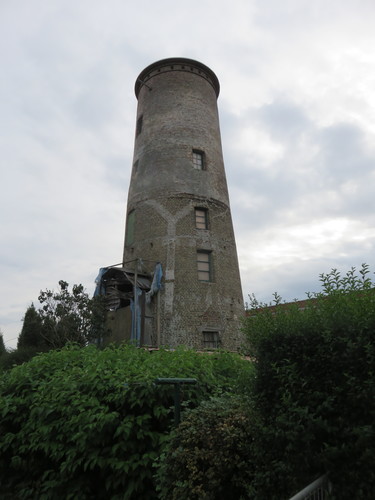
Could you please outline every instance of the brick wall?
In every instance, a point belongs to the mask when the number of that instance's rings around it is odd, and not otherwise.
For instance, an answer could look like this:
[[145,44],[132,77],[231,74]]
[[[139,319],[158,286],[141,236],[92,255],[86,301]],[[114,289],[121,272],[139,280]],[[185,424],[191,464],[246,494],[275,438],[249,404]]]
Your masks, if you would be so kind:
[[[124,262],[139,258],[145,261],[161,261],[164,273],[164,285],[160,297],[160,326],[161,344],[173,347],[181,344],[200,349],[204,348],[203,331],[218,331],[222,348],[235,349],[241,345],[240,319],[244,311],[237,257],[222,152],[217,108],[218,82],[211,70],[193,61],[188,64],[182,59],[173,59],[166,62],[156,63],[141,73],[140,78],[146,85],[137,84],[138,105],[137,120],[142,116],[142,128],[136,136],[131,180],[129,191],[127,213],[134,211],[134,241],[124,246]],[[212,271],[210,282],[199,281],[197,267],[197,250],[210,252]],[[206,209],[208,214],[208,229],[196,229],[195,207]],[[203,151],[204,155],[204,169],[200,170],[194,167],[192,159],[193,150]]]

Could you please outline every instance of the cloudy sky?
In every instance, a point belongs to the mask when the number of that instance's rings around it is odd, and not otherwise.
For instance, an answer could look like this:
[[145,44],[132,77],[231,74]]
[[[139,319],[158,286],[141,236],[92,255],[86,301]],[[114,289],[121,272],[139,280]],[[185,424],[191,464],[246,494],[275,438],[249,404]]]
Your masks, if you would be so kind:
[[221,82],[219,104],[224,154],[238,249],[244,296],[253,293],[262,301],[270,302],[275,290],[286,300],[303,299],[307,291],[319,291],[319,274],[335,268],[345,271],[366,261],[374,269],[375,231],[374,192],[375,170],[375,4],[374,0],[193,0],[181,2],[174,0],[0,0],[0,136],[1,168],[0,325],[7,347],[15,347],[26,308],[37,300],[40,289],[56,288],[59,280],[83,284],[91,294],[99,267],[121,262],[124,233],[124,218],[133,149],[136,105],[134,81],[142,69],[156,60],[178,56],[196,59],[211,67]]

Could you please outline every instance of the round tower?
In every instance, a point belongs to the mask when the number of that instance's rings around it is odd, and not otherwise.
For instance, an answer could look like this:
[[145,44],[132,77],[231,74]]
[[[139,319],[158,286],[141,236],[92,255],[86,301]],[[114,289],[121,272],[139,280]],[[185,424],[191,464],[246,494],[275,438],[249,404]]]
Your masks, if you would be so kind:
[[123,262],[125,267],[132,262],[152,263],[160,262],[163,270],[163,284],[157,298],[153,299],[153,326],[152,343],[172,347],[183,345],[199,349],[219,347],[232,350],[239,348],[241,343],[240,320],[244,310],[237,256],[222,151],[217,103],[220,87],[216,74],[200,62],[183,58],[170,58],[153,63],[142,71],[136,81],[135,92],[138,102],[133,166],[128,196],[127,217]]

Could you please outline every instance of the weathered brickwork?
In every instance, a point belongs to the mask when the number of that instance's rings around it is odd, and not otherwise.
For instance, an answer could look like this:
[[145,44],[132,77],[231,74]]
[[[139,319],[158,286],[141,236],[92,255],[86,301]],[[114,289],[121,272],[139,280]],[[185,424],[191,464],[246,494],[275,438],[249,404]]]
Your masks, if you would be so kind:
[[[195,61],[179,58],[161,61],[150,66],[141,73],[136,83],[136,94],[138,98],[137,126],[132,174],[128,198],[127,214],[133,213],[132,238],[124,243],[124,262],[140,259],[151,267],[152,263],[161,262],[164,274],[163,287],[158,300],[154,299],[154,316],[160,317],[158,343],[172,347],[182,344],[199,349],[210,347],[206,331],[217,333],[222,348],[237,349],[241,344],[240,323],[244,310],[236,250],[222,152],[217,108],[218,80],[210,69]],[[205,213],[205,227],[197,228],[196,207]],[[202,170],[193,163],[193,151],[202,154]],[[198,252],[203,252],[203,275],[198,276]],[[200,281],[207,273],[207,281]]]

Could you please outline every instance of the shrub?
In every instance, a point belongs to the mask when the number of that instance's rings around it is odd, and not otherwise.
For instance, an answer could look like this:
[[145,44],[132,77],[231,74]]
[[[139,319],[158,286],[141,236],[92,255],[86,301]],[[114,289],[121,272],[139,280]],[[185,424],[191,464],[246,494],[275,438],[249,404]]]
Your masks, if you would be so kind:
[[158,489],[161,499],[176,500],[210,500],[230,498],[232,499],[249,498],[254,469],[253,445],[256,422],[255,413],[251,411],[249,406],[245,406],[242,397],[226,395],[202,402],[198,408],[190,411],[186,414],[183,422],[172,434],[158,464],[157,477]]
[[173,422],[173,388],[153,384],[155,377],[196,377],[199,383],[195,386],[185,386],[182,393],[184,403],[192,408],[224,386],[226,390],[234,390],[249,371],[249,363],[241,360],[238,356],[222,353],[207,355],[181,349],[174,352],[162,351],[150,352],[128,346],[98,350],[94,347],[80,348],[73,346],[42,354],[2,375],[0,387],[0,475],[2,479],[2,498],[34,498],[47,499],[64,498],[85,499],[92,498],[151,499],[156,497],[152,465],[159,453]]

